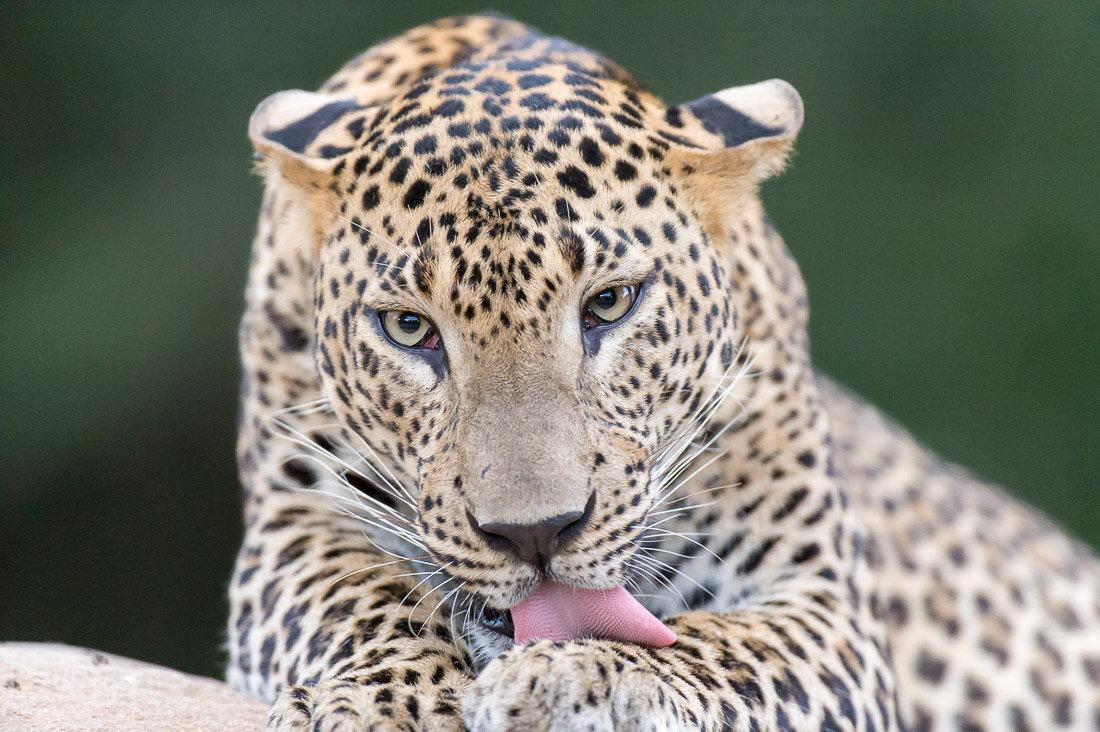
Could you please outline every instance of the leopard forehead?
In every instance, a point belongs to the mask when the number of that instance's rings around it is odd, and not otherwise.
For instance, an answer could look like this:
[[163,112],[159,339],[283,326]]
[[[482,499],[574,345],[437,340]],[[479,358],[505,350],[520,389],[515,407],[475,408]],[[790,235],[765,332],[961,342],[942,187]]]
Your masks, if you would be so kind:
[[[426,307],[444,301],[456,317],[469,321],[494,310],[498,321],[485,339],[511,327],[534,328],[559,291],[616,281],[637,280],[679,258],[698,261],[708,241],[687,201],[682,198],[666,158],[674,133],[681,120],[649,95],[618,79],[602,78],[580,64],[514,60],[464,65],[424,80],[377,109],[369,108],[340,120],[346,133],[359,135],[353,152],[345,153],[339,216],[334,218],[325,245],[332,268],[340,261],[363,274],[360,294],[391,306]],[[329,134],[321,147],[334,145]]]

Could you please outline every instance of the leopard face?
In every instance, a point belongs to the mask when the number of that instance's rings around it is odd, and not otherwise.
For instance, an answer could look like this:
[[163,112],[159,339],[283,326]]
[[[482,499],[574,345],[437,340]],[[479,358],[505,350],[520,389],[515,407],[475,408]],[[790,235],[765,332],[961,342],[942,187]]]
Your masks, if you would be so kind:
[[[532,44],[522,62],[484,59],[426,75],[397,96],[368,104],[330,94],[284,92],[259,107],[251,126],[254,143],[270,168],[299,186],[315,217],[316,358],[323,387],[356,453],[376,456],[393,474],[376,473],[368,515],[395,525],[406,546],[431,567],[430,582],[489,617],[521,600],[542,578],[586,588],[611,588],[631,582],[638,545],[669,490],[662,460],[694,428],[745,356],[738,309],[737,242],[723,226],[751,198],[756,183],[779,164],[802,117],[796,94],[781,83],[736,98],[786,124],[762,125],[718,94],[684,107],[666,107],[606,62],[558,61],[548,42]],[[511,645],[511,640],[474,622],[469,640],[488,657]]]

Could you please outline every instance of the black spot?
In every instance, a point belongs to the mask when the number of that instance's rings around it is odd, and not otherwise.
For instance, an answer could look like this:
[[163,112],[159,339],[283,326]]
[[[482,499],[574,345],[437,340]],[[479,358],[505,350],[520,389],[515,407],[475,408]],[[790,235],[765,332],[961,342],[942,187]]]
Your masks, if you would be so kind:
[[261,647],[259,666],[258,670],[262,678],[266,679],[270,672],[270,668],[273,654],[275,649],[276,639],[274,635],[268,635],[265,639]]
[[398,185],[403,183],[411,166],[411,160],[406,157],[397,162],[391,172],[389,179],[393,184]]
[[428,135],[416,142],[414,149],[414,153],[419,155],[430,154],[436,151],[436,139],[433,135]]
[[585,250],[583,241],[575,234],[569,233],[560,240],[560,246],[563,256],[570,266],[571,270],[574,274],[578,274],[583,270],[585,261]]
[[578,73],[572,73],[565,76],[562,81],[571,86],[596,86],[597,84],[593,79]]
[[623,182],[627,182],[636,178],[637,174],[636,168],[632,165],[624,161],[620,161],[615,164],[614,173],[617,179]]
[[612,146],[617,146],[622,142],[622,138],[610,128],[605,125],[598,125],[601,135],[601,139],[606,143]]
[[532,110],[537,111],[551,108],[554,104],[552,100],[545,94],[541,93],[535,93],[529,95],[521,100],[520,104],[525,107]]
[[[662,226],[662,232],[666,239],[671,243],[675,243],[677,240],[677,236],[675,228],[669,223],[664,223]],[[706,296],[708,293],[705,289],[703,293]],[[704,275],[699,275],[701,279]]]
[[[351,151],[352,147],[341,147],[330,145],[325,145],[318,150],[318,154],[321,158],[328,159],[332,159]],[[342,168],[343,163],[341,163],[338,169]]]
[[575,166],[570,166],[556,175],[561,184],[573,191],[583,198],[590,198],[594,196],[596,191],[591,185],[587,175],[582,170]]
[[463,101],[456,99],[450,99],[443,103],[435,110],[434,114],[441,117],[448,118],[452,117],[461,112],[465,109],[465,105]]
[[596,142],[588,137],[584,137],[581,141],[579,147],[583,159],[586,164],[593,167],[598,167],[602,165],[604,161],[604,156]]
[[522,59],[509,61],[506,65],[506,68],[510,71],[530,71],[538,68],[545,64],[545,60],[540,58],[525,60]]
[[420,206],[423,202],[425,197],[431,188],[430,184],[422,179],[415,182],[410,186],[403,199],[403,204],[406,209],[414,209]]
[[357,139],[362,135],[364,130],[365,118],[357,118],[348,123],[345,128],[353,137]]
[[551,164],[557,161],[558,157],[557,153],[547,149],[543,148],[537,151],[533,158],[536,163],[543,164]]
[[577,220],[578,216],[567,200],[563,198],[560,198],[555,201],[555,210],[558,216],[563,220],[572,222]]
[[809,561],[816,557],[820,554],[820,546],[816,543],[812,543],[803,546],[796,551],[792,558],[792,562],[798,564],[804,563]]
[[374,185],[364,191],[362,198],[362,205],[363,209],[368,211],[374,209],[380,202],[380,188],[376,185]]
[[510,84],[504,81],[494,77],[487,77],[478,84],[475,88],[478,92],[491,93],[497,95],[502,95],[508,92],[511,88]]
[[769,537],[762,542],[751,552],[737,569],[738,575],[746,575],[751,573],[757,569],[771,549],[778,541],[778,537]]
[[640,207],[645,208],[649,206],[655,198],[656,192],[652,186],[644,186],[639,192],[636,197],[636,202]]
[[433,120],[432,115],[426,114],[420,114],[406,119],[397,124],[393,130],[393,134],[399,134],[409,129],[425,126]]
[[309,342],[306,331],[296,325],[288,318],[275,310],[271,304],[266,304],[264,310],[271,323],[280,336],[284,349],[295,352],[304,350]]
[[456,123],[449,126],[447,131],[450,136],[460,138],[464,138],[469,136],[471,132],[471,126],[467,123]]
[[521,89],[529,89],[544,85],[551,81],[551,77],[537,74],[527,74],[522,76],[518,79],[518,83]]
[[917,672],[920,677],[934,684],[938,684],[943,680],[946,670],[946,663],[940,659],[933,656],[926,651],[922,650],[917,661]]
[[596,119],[604,117],[604,115],[598,108],[580,100],[574,99],[567,102],[562,105],[564,110],[574,111],[578,111],[588,117]]
[[548,138],[552,143],[558,147],[563,147],[569,144],[570,138],[566,131],[560,129],[556,129],[548,132]]

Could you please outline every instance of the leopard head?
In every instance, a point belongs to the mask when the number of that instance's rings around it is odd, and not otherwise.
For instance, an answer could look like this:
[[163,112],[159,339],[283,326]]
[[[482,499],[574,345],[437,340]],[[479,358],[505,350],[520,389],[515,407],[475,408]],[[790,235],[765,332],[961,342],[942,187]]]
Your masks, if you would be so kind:
[[[315,264],[315,350],[318,379],[349,439],[390,490],[375,518],[393,515],[412,550],[431,558],[440,592],[475,598],[488,609],[505,609],[522,599],[541,578],[597,590],[629,582],[639,541],[670,494],[669,464],[686,438],[735,407],[713,397],[726,394],[747,361],[746,340],[765,340],[781,318],[757,304],[784,253],[757,251],[748,230],[762,221],[756,187],[783,166],[802,119],[801,101],[791,86],[778,80],[729,89],[680,106],[666,106],[600,57],[535,45],[521,58],[489,59],[427,74],[391,98],[359,99],[334,93],[280,92],[259,105],[249,129],[265,175],[294,191],[309,214],[301,249]],[[475,642],[506,647],[494,634],[477,631]],[[791,288],[792,311],[802,298],[800,281]]]

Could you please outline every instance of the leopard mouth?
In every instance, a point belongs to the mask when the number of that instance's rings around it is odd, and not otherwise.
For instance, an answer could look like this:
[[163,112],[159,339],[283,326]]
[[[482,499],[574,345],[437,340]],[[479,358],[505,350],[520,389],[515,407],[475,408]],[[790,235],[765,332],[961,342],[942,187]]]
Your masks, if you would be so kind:
[[484,607],[476,620],[481,626],[490,631],[506,637],[509,642],[512,642],[515,636],[515,630],[510,609],[500,610],[494,608]]

